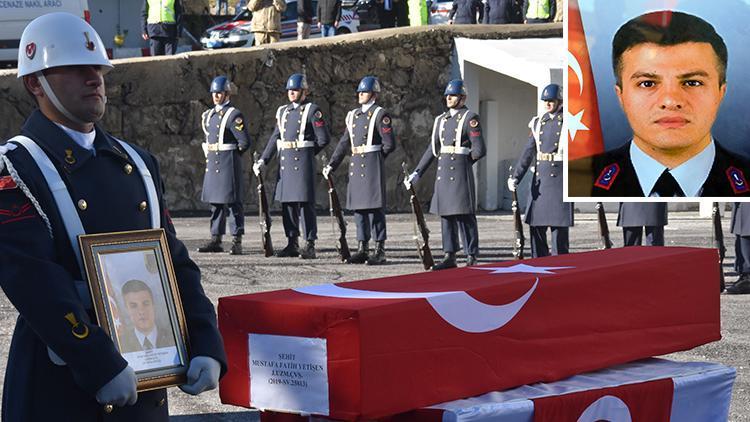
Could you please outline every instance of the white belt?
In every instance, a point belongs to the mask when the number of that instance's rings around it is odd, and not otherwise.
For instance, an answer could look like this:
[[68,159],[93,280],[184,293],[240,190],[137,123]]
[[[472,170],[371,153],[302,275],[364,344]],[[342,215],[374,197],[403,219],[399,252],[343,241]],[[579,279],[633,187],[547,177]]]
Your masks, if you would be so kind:
[[563,159],[563,154],[558,152],[559,153],[545,153],[537,152],[537,153],[536,157],[537,161],[562,161]]
[[440,149],[440,153],[443,154],[451,154],[470,155],[471,151],[471,149],[466,147],[459,147],[442,145]]
[[224,144],[212,143],[214,144],[203,143],[204,149],[206,151],[214,151],[212,152],[221,151],[229,151],[238,149],[238,145],[236,144]]
[[378,152],[382,151],[382,147],[381,143],[376,145],[367,145],[352,147],[352,154],[361,154],[373,152]]
[[306,148],[310,148],[315,146],[315,143],[311,141],[281,141],[280,138],[277,142],[277,149],[285,149]]

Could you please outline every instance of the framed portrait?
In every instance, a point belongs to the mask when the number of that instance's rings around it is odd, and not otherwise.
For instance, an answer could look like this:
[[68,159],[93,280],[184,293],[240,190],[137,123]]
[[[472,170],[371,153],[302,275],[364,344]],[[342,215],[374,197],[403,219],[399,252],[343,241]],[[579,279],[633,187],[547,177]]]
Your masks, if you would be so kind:
[[78,237],[97,319],[101,328],[110,335],[119,351],[135,371],[138,382],[138,392],[184,384],[189,361],[188,338],[183,309],[164,229],[154,229],[128,232],[84,235]]

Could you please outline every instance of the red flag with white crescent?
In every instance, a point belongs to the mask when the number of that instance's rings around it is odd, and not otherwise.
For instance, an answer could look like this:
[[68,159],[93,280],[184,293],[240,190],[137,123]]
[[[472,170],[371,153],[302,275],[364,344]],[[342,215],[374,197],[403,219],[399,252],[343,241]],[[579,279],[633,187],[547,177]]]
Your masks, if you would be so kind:
[[670,422],[672,402],[674,392],[674,384],[671,378],[652,381],[600,389],[534,399],[534,422],[550,421],[569,422],[596,422],[600,421],[619,422],[644,421],[657,422]]
[[568,148],[569,160],[586,157],[600,153],[604,151],[604,147],[601,128],[596,89],[579,7],[577,0],[570,0],[569,6],[568,33],[568,46],[569,50],[568,59],[568,87],[567,91],[568,101],[567,105],[568,113],[565,117],[568,129]]

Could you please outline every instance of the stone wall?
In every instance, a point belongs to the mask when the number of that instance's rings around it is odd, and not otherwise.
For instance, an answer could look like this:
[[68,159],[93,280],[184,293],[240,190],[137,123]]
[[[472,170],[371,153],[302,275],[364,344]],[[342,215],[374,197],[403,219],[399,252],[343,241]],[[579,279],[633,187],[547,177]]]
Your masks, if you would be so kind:
[[[254,148],[261,151],[273,130],[276,108],[287,102],[284,83],[290,73],[305,71],[307,75],[313,101],[320,105],[332,129],[332,143],[322,154],[330,155],[344,131],[344,118],[347,111],[356,107],[355,87],[363,75],[378,75],[384,89],[378,102],[392,113],[399,147],[387,160],[388,210],[408,211],[408,197],[398,184],[402,179],[401,162],[405,160],[411,170],[422,155],[429,137],[434,116],[444,110],[442,92],[451,75],[454,37],[493,39],[537,37],[562,37],[561,24],[540,25],[474,26],[447,26],[387,29],[325,39],[286,42],[264,47],[188,53],[170,57],[117,60],[115,69],[106,76],[108,107],[102,126],[117,136],[146,148],[158,157],[167,188],[167,198],[171,209],[176,211],[205,210],[207,206],[199,201],[205,162],[200,145],[204,138],[199,123],[201,113],[211,104],[208,87],[213,77],[220,74],[228,74],[240,90],[233,100],[234,105],[244,112]],[[33,102],[12,71],[0,71],[0,139],[6,139],[17,133],[24,119],[33,108]],[[255,178],[251,176],[250,154],[245,154],[245,167],[247,171],[245,203],[248,210],[257,209],[254,185]],[[340,196],[345,199],[346,172],[342,169],[349,163],[347,159],[335,174]],[[275,160],[269,167],[266,179],[268,192],[273,192],[278,165]],[[317,186],[319,208],[327,209],[327,192],[320,176]],[[426,201],[431,195],[431,182],[418,185],[419,195]],[[319,172],[323,165],[319,158]]]

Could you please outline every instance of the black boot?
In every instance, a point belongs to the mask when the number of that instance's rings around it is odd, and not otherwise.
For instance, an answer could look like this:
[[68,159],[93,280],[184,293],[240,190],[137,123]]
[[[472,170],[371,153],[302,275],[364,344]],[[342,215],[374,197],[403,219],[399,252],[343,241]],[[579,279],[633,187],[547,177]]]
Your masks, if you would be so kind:
[[237,235],[233,237],[232,245],[230,250],[230,254],[233,255],[242,255],[242,235]]
[[367,265],[381,265],[386,263],[384,244],[384,240],[376,242],[376,247],[374,253],[369,256],[367,260]]
[[300,251],[300,255],[299,255],[301,259],[316,259],[315,242],[314,240],[308,240],[306,243],[305,247]]
[[283,249],[275,254],[275,256],[280,257],[296,257],[300,254],[297,237],[288,237],[288,245]]
[[730,295],[741,294],[750,294],[750,273],[745,274],[741,274],[740,278],[731,286],[726,289],[726,294],[732,294]]
[[348,262],[354,264],[362,264],[366,262],[368,258],[369,249],[369,245],[368,241],[359,241],[359,244],[357,252],[351,256]]
[[468,267],[476,265],[477,261],[477,259],[475,255],[468,255],[466,259],[466,267]]
[[432,268],[433,271],[447,269],[452,268],[456,268],[457,266],[456,260],[456,256],[455,252],[446,252],[443,261],[438,264],[434,265]]
[[202,246],[197,249],[198,252],[205,253],[210,253],[223,252],[222,242],[222,238],[221,234],[216,236],[212,236],[211,240]]

